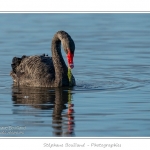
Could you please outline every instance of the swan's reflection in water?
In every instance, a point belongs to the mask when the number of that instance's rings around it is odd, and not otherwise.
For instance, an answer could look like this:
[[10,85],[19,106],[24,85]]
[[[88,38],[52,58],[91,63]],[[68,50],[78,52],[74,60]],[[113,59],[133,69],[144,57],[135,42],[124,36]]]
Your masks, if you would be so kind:
[[37,109],[44,110],[52,110],[53,112],[50,117],[52,116],[52,122],[53,134],[56,136],[63,136],[74,135],[74,123],[75,125],[74,118],[74,111],[72,102],[72,98],[71,89],[57,88],[30,88],[16,87],[12,87],[12,99],[14,103],[15,106],[31,106]]

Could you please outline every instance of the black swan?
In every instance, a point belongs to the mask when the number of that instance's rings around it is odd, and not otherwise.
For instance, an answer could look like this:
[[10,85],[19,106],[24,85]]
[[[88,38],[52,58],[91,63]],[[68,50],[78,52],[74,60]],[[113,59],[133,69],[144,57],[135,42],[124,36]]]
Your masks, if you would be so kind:
[[[37,55],[33,56],[27,56],[23,55],[21,58],[15,57],[13,58],[11,66],[12,66],[12,70],[10,73],[13,79],[14,83],[15,86],[19,86],[48,87],[59,87],[68,86],[72,86],[76,85],[74,76],[73,76],[71,72],[71,81],[69,81],[68,74],[68,70],[72,69],[74,67],[73,62],[74,53],[75,49],[75,45],[73,40],[69,34],[67,32],[63,31],[58,31],[54,36],[52,40],[51,51],[52,49],[52,57],[48,57],[48,56],[44,54],[40,56]],[[68,63],[68,68],[66,65],[61,53],[61,43],[62,45],[64,50],[67,55]]]

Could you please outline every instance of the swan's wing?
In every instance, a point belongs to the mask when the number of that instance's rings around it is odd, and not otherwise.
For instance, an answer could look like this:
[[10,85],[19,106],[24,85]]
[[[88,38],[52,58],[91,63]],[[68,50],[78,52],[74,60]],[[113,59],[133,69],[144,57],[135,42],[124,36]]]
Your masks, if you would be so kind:
[[48,84],[49,84],[54,81],[55,77],[55,73],[53,63],[51,57],[39,56],[30,56],[26,57],[18,58],[15,57],[13,58],[12,69],[11,75],[16,83],[21,85],[32,86],[45,86]]

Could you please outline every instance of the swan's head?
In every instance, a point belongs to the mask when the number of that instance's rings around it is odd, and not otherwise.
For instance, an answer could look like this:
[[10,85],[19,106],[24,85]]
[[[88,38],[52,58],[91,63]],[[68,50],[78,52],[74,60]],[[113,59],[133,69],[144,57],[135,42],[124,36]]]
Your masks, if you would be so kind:
[[58,31],[57,34],[58,38],[61,40],[62,44],[64,50],[67,55],[68,65],[69,68],[73,69],[74,67],[73,59],[74,55],[75,48],[75,44],[73,40],[69,34],[67,32],[63,31]]
[[73,59],[74,57],[75,46],[74,42],[71,38],[70,36],[68,39],[66,38],[64,43],[63,41],[63,46],[65,51],[67,55],[68,65],[69,68],[73,69],[74,67]]

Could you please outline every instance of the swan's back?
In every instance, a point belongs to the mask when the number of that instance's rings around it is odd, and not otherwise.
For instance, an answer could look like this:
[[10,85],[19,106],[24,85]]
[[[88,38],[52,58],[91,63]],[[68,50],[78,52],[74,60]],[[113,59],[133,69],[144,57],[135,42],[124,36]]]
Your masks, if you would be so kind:
[[53,63],[52,58],[44,55],[39,56],[35,55],[36,56],[24,56],[21,58],[14,57],[12,61],[12,70],[10,75],[11,75],[14,81],[14,84],[19,85],[29,86],[40,87],[46,87],[53,86],[55,78],[55,72]]

